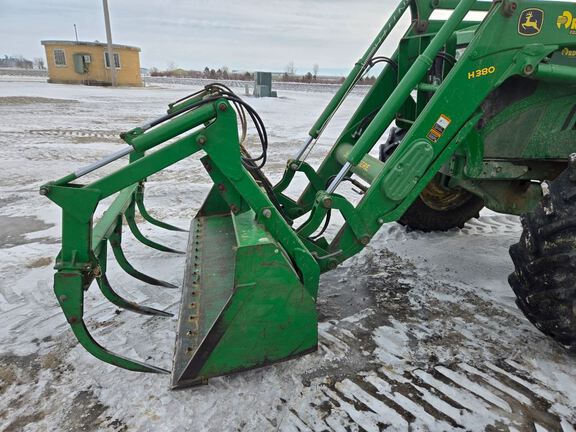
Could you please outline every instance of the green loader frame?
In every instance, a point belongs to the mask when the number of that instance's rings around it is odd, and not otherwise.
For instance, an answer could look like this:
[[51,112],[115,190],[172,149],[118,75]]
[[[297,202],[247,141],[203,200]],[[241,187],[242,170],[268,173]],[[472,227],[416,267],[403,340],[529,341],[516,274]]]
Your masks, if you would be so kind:
[[[191,226],[172,381],[174,389],[202,383],[209,378],[265,365],[311,352],[317,348],[316,300],[320,275],[361,251],[384,224],[400,220],[433,182],[451,191],[466,191],[492,210],[519,215],[537,209],[547,183],[560,175],[576,148],[576,19],[576,4],[544,1],[402,0],[383,28],[309,132],[310,137],[293,159],[288,160],[282,181],[272,186],[261,171],[266,154],[267,134],[255,111],[223,85],[214,85],[170,105],[166,116],[120,135],[129,146],[110,157],[41,187],[40,192],[62,208],[62,249],[57,258],[54,288],[57,299],[78,341],[96,358],[132,371],[164,373],[168,371],[109,352],[92,338],[83,320],[83,294],[95,279],[104,296],[118,307],[144,314],[165,316],[171,314],[129,302],[117,295],[106,276],[108,246],[124,271],[145,282],[169,288],[174,286],[139,272],[126,259],[121,245],[124,218],[135,236],[146,245],[167,252],[179,252],[143,237],[135,220],[136,208],[149,223],[171,230],[179,229],[152,218],[143,203],[145,179],[177,162],[197,154],[215,184]],[[317,171],[304,160],[337,110],[368,70],[381,61],[386,65]],[[245,126],[248,116],[255,121],[265,151],[253,158],[243,146],[237,123]],[[377,52],[407,10],[413,19],[392,56],[378,57]],[[390,156],[382,160],[369,155],[391,126],[404,132]],[[88,184],[78,184],[79,178],[127,155],[129,164]],[[336,191],[344,180],[360,186],[364,195],[356,206]],[[309,185],[296,201],[284,193],[297,173],[304,173]],[[322,234],[322,228],[336,210],[346,221],[330,242]],[[114,202],[95,225],[93,216],[100,201],[116,194]],[[466,18],[472,11],[486,13],[481,22]]]

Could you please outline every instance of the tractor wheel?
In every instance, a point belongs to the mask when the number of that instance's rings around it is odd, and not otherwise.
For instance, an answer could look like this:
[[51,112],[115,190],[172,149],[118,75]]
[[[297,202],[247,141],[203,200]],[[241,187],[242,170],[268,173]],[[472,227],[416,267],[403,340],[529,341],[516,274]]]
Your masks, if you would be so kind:
[[566,348],[572,351],[576,350],[576,282],[574,278],[576,267],[576,153],[570,156],[570,167],[549,185],[546,181],[542,184],[543,196],[541,202],[534,211],[521,217],[523,232],[519,242],[511,246],[510,253],[516,269],[509,277],[509,282],[517,298],[516,304],[532,324]]
[[[420,195],[397,222],[413,230],[418,230],[426,232],[435,231],[445,231],[456,227],[463,228],[465,223],[472,218],[479,217],[479,212],[484,206],[482,199],[464,189],[451,189],[442,185],[442,175],[438,174],[426,187]],[[380,160],[384,162],[388,159],[406,134],[406,130],[393,127],[386,142],[380,146]]]

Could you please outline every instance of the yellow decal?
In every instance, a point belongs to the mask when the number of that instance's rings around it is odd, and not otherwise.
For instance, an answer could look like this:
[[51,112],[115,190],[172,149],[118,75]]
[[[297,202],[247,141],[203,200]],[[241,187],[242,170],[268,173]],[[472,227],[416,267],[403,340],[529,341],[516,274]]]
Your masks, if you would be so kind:
[[525,36],[533,36],[538,34],[541,32],[544,16],[543,10],[535,8],[529,8],[522,11],[519,18],[518,25],[518,33]]
[[576,50],[572,50],[566,47],[562,49],[561,54],[563,56],[572,58],[576,58]]
[[365,161],[361,161],[358,165],[359,168],[365,171],[368,171],[370,169],[370,165],[366,162]]
[[451,124],[451,119],[442,113],[439,118],[433,127],[428,134],[427,137],[429,140],[435,143],[441,138],[444,133],[445,129]]
[[570,30],[569,33],[573,35],[576,34],[576,19],[570,11],[564,11],[562,15],[558,16],[556,24],[559,30],[563,27]]
[[492,74],[496,72],[496,67],[494,66],[484,68],[475,70],[476,71],[470,71],[467,76],[469,80],[473,79],[478,78]]

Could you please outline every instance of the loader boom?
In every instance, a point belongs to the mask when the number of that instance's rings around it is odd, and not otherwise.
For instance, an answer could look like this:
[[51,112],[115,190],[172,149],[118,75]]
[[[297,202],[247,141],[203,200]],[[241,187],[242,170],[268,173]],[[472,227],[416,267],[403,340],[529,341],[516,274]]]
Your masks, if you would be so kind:
[[[198,152],[214,186],[191,227],[172,383],[177,388],[204,382],[208,378],[264,365],[315,350],[317,342],[315,302],[321,273],[332,269],[364,248],[383,224],[398,220],[438,173],[450,173],[460,160],[472,172],[483,163],[483,144],[476,136],[487,115],[481,106],[488,96],[513,76],[538,81],[575,84],[576,67],[553,63],[553,55],[563,49],[575,49],[576,39],[568,31],[559,31],[555,21],[571,4],[531,0],[486,2],[473,0],[402,0],[374,41],[309,132],[310,138],[287,165],[282,180],[273,187],[261,171],[267,151],[266,130],[253,109],[224,86],[214,85],[170,105],[166,116],[121,135],[128,146],[113,156],[41,187],[41,192],[63,209],[62,249],[56,261],[55,292],[62,309],[80,343],[97,358],[133,371],[168,372],[109,352],[92,339],[83,321],[83,293],[95,278],[104,295],[116,305],[143,314],[164,315],[168,313],[127,302],[114,292],[105,274],[108,244],[122,268],[137,278],[168,289],[172,285],[143,274],[132,267],[121,250],[122,218],[140,241],[165,252],[178,252],[144,238],[135,221],[136,206],[148,222],[169,229],[178,229],[152,218],[144,206],[143,194],[145,178]],[[387,64],[317,171],[304,160],[347,95],[372,66],[380,61]],[[408,130],[395,152],[384,163],[368,154],[393,123]],[[413,19],[396,52],[388,58],[375,55],[408,8]],[[238,131],[238,121],[244,128],[248,117],[254,121],[264,148],[259,158],[250,156]],[[82,176],[128,154],[130,164],[85,186],[75,182]],[[336,192],[342,181],[364,181],[365,194],[357,206]],[[296,201],[283,194],[298,171],[306,176],[310,184]],[[332,212],[339,211],[345,222],[330,243],[322,234]],[[96,225],[92,221],[99,202],[115,194],[117,199]],[[531,206],[540,194],[528,185],[524,205]],[[466,21],[469,11],[487,12],[482,22]],[[447,19],[433,19],[435,10],[450,10]],[[305,219],[296,226],[295,219]]]

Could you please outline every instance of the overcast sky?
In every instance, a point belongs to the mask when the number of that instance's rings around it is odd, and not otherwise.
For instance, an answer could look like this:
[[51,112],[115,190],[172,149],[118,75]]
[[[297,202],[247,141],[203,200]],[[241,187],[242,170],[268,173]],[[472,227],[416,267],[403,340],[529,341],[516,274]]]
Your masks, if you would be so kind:
[[[291,60],[300,74],[312,69],[314,63],[320,64],[320,73],[335,69],[348,69],[360,56],[398,3],[394,0],[164,0],[154,2],[143,0],[109,0],[114,43],[140,46],[142,66],[164,69],[171,63],[184,68],[218,67],[226,64],[232,69],[265,69],[282,71]],[[101,0],[0,0],[0,55],[20,54],[28,58],[45,56],[39,40],[52,39],[74,40],[73,24],[77,24],[80,41],[105,41],[105,34]]]

